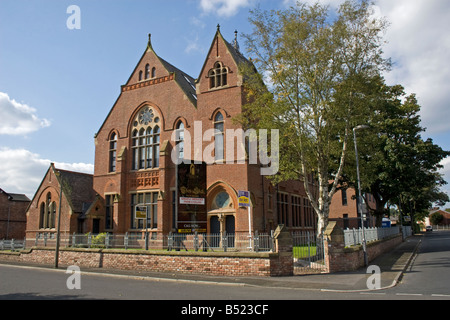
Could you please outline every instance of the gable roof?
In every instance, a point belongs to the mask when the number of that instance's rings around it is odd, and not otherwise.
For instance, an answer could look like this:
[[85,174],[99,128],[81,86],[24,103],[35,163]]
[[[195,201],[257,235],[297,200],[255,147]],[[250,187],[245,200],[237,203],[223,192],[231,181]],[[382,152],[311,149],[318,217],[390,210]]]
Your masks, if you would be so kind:
[[[160,57],[154,50],[151,41],[151,33],[148,36],[148,41],[146,49],[139,60],[134,69],[131,73],[126,83],[128,85],[136,72],[141,62],[150,50],[160,62],[169,74],[174,74],[174,79],[177,84],[194,107],[197,108],[197,97],[195,83],[195,79],[189,75]],[[95,136],[95,138],[102,129],[110,115],[112,111],[122,95],[122,90],[119,96],[100,127]]]
[[57,178],[59,188],[61,188],[61,182],[62,184],[62,191],[71,208],[73,213],[83,213],[86,209],[86,204],[91,204],[95,199],[95,192],[93,188],[93,175],[65,170],[55,168],[54,163],[52,163],[43,178],[34,196],[27,209],[27,212],[38,195],[43,184],[51,169]]
[[8,200],[12,201],[21,202],[29,202],[30,200],[25,194],[9,193],[5,192],[4,190],[0,188],[0,194],[4,193],[7,196]]
[[179,86],[192,104],[196,107],[197,105],[196,92],[195,83],[195,79],[183,71],[168,62],[162,58],[157,54],[153,48],[151,40],[151,34],[148,34],[148,41],[146,49],[142,55],[140,59],[132,73],[127,81],[127,85],[135,73],[142,60],[150,50],[160,62],[169,74],[173,74],[175,75],[174,79]]
[[82,213],[85,208],[85,204],[89,204],[93,202],[95,198],[95,192],[93,188],[93,175],[89,174],[70,171],[59,169],[53,167],[54,172],[59,172],[58,180],[61,185],[62,182],[62,188],[63,192],[71,207],[74,213]]
[[[213,49],[216,39],[219,38],[223,41],[228,51],[233,59],[238,69],[241,64],[247,64],[253,67],[253,63],[248,60],[236,47],[237,47],[237,45],[235,46],[229,43],[223,36],[220,31],[220,25],[217,25],[217,30],[212,42],[209,50],[208,51],[207,57],[209,57]],[[198,78],[196,81],[197,82],[200,77],[203,73],[208,59],[205,59],[205,61],[202,67]],[[237,42],[237,38],[235,41]]]

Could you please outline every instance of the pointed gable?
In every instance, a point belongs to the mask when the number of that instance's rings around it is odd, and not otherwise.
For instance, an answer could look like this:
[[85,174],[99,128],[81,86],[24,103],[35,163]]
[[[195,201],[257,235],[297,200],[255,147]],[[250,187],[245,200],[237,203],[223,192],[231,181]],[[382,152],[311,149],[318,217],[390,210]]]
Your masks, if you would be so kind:
[[237,43],[237,39],[234,40],[234,45],[229,43],[222,35],[220,31],[220,25],[218,25],[217,30],[198,78],[197,83],[199,87],[196,93],[203,93],[211,90],[222,89],[242,85],[242,78],[238,71],[241,64],[251,64],[240,52]]
[[186,73],[171,64],[157,55],[153,48],[151,41],[151,33],[149,36],[147,47],[139,62],[127,82],[125,86],[122,87],[122,91],[131,90],[168,81],[175,81],[189,100],[196,106],[196,96],[195,79],[190,76]]

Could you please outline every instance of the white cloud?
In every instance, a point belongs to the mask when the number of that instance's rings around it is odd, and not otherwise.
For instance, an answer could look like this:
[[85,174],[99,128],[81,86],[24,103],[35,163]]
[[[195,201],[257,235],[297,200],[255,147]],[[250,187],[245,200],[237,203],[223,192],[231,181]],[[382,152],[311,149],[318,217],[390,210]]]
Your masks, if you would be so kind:
[[24,149],[13,149],[2,147],[0,147],[0,188],[7,192],[16,193],[22,193],[27,195],[30,199],[33,197],[43,178],[45,173],[49,167],[51,162],[54,162],[56,168],[65,170],[88,173],[92,174],[94,170],[94,165],[82,163],[69,163],[55,162],[47,159],[43,159],[40,155]]
[[404,86],[408,93],[416,93],[421,107],[422,125],[428,128],[428,133],[438,133],[450,130],[447,120],[450,116],[450,109],[447,104],[450,99],[450,69],[448,62],[450,55],[450,33],[448,33],[448,21],[450,21],[450,2],[438,0],[398,0],[394,1],[388,0],[377,0],[376,3],[379,7],[382,14],[388,18],[390,25],[386,37],[389,42],[385,48],[386,56],[392,57],[395,64],[393,70],[385,76],[389,84],[400,84]]
[[[429,134],[441,133],[450,131],[447,119],[450,118],[450,109],[448,105],[450,98],[450,63],[450,34],[448,30],[450,18],[450,2],[441,0],[374,0],[373,16],[380,17],[386,17],[390,23],[386,36],[387,43],[384,49],[386,57],[391,57],[394,63],[393,70],[385,75],[388,85],[399,84],[403,86],[408,94],[416,93],[421,107],[422,126],[426,127]],[[320,0],[319,3],[328,5],[332,8],[337,8],[344,0]],[[283,4],[287,7],[295,4],[297,0],[284,0]],[[314,4],[317,0],[303,0],[303,2]]]
[[204,13],[214,13],[220,16],[229,17],[233,16],[238,13],[239,9],[249,7],[255,3],[255,0],[200,0],[200,6]]
[[50,121],[46,119],[41,119],[36,116],[36,109],[10,98],[8,94],[0,92],[0,135],[24,135],[38,130],[42,128],[50,126]]

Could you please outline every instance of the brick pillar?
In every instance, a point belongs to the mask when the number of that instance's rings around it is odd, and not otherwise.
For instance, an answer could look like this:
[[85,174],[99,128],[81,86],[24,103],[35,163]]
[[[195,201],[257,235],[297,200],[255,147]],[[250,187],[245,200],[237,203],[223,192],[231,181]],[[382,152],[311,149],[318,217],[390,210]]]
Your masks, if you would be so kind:
[[293,241],[292,237],[290,233],[284,225],[279,225],[275,231],[274,235],[275,245],[275,249],[274,247],[275,254],[272,255],[270,261],[270,276],[292,276],[294,268],[293,259]]
[[344,249],[345,247],[344,233],[342,229],[338,226],[336,221],[330,221],[324,233],[324,240],[325,260],[329,273],[333,273],[343,271],[343,263],[342,259],[345,259]]

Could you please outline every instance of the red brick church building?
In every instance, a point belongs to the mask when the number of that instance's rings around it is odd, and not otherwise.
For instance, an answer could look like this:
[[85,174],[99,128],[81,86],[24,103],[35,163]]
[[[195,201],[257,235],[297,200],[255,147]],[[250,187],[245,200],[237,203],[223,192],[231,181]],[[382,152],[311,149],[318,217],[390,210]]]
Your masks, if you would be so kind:
[[[201,200],[189,208],[201,206],[205,213],[199,223],[198,231],[213,233],[222,232],[233,233],[254,231],[269,232],[279,224],[284,224],[291,229],[315,229],[316,219],[305,193],[302,182],[294,181],[273,186],[261,173],[261,165],[249,163],[248,158],[238,159],[232,163],[224,161],[227,148],[226,131],[241,128],[232,119],[241,113],[245,98],[242,76],[239,71],[240,64],[250,63],[239,51],[236,39],[232,45],[223,38],[219,26],[197,79],[190,76],[158,56],[153,47],[150,35],[145,51],[127,81],[121,88],[121,93],[95,136],[95,168],[92,187],[95,195],[94,199],[86,199],[86,209],[79,217],[77,226],[73,225],[67,232],[79,232],[142,233],[147,229],[154,239],[170,232],[188,232],[192,225],[180,225],[181,216],[177,180],[178,169],[172,158],[189,159],[199,160],[199,151],[194,145],[201,146],[201,153],[208,149],[213,160],[206,163],[206,187],[197,189]],[[240,190],[250,191],[251,210],[240,206],[238,196]],[[39,213],[36,204],[29,206],[28,219],[38,219]],[[146,209],[147,221],[137,218],[136,206]],[[203,132],[214,128],[210,137],[199,136],[195,129],[200,127]],[[189,173],[194,176],[196,168],[191,167]],[[44,191],[38,190],[36,198],[43,198],[38,194]]]

